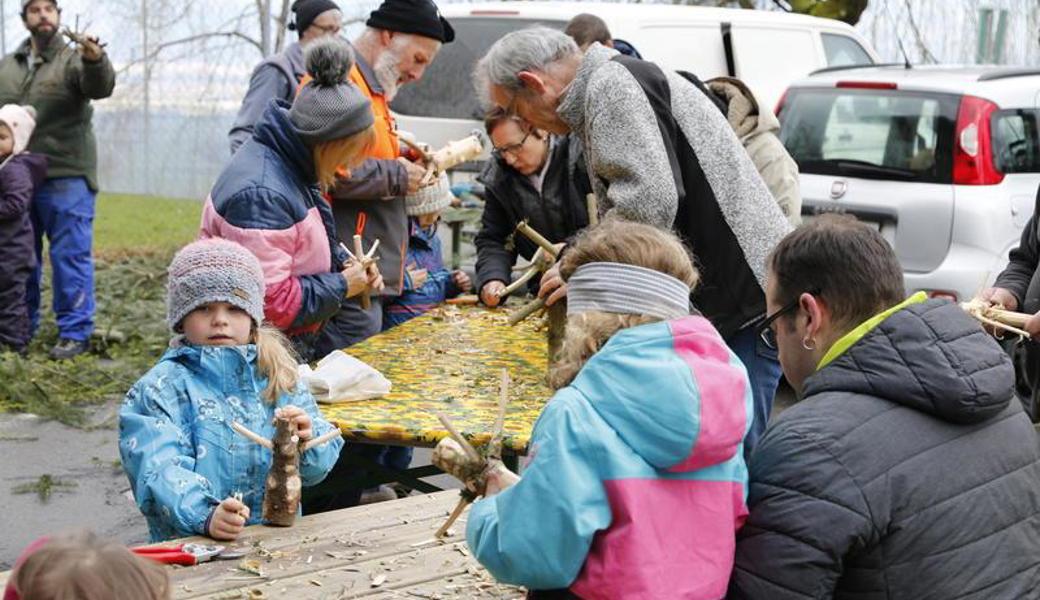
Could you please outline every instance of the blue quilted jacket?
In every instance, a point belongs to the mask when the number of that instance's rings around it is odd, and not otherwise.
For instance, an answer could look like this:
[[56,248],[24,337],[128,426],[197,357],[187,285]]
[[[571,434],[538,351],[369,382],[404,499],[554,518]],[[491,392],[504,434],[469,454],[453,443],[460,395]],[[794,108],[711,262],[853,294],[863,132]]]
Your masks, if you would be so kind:
[[[272,461],[271,451],[241,437],[229,426],[234,420],[267,439],[275,433],[272,419],[276,408],[295,404],[311,415],[315,438],[334,428],[319,413],[313,396],[301,384],[293,394],[283,394],[273,406],[260,397],[268,382],[257,370],[257,354],[255,345],[227,347],[187,345],[169,349],[157,364],[136,383],[127,394],[120,413],[120,449],[122,461],[138,506],[148,520],[152,542],[205,533],[206,523],[214,508],[224,499],[240,492],[251,513],[249,524],[260,523],[265,479]],[[334,466],[343,444],[339,438],[303,453],[299,472],[304,486],[316,485]]]

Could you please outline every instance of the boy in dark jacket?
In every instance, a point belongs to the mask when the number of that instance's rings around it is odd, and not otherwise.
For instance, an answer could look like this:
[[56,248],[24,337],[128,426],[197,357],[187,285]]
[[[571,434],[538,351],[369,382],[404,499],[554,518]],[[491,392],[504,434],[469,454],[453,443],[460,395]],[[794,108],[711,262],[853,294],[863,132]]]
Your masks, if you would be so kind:
[[30,218],[30,206],[35,190],[46,178],[47,158],[41,155],[25,152],[35,126],[35,112],[32,107],[9,104],[0,108],[0,195],[0,258],[0,311],[0,351],[8,350],[24,354],[30,339],[30,319],[26,296],[26,286],[36,262],[33,246],[33,231]]

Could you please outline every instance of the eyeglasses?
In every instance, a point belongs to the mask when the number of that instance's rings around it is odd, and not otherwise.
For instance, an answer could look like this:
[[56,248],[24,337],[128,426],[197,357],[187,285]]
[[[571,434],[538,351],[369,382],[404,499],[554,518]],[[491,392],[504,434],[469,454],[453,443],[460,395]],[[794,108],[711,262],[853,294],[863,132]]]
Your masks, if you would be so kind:
[[[777,349],[777,339],[772,324],[781,317],[795,310],[799,306],[801,294],[798,294],[794,299],[771,315],[766,316],[758,327],[761,340],[771,349]],[[814,289],[806,293],[813,295],[819,295],[820,291]]]
[[493,148],[491,153],[495,158],[502,159],[508,154],[514,158],[516,158],[519,151],[520,151],[527,140],[533,132],[531,128],[523,137],[519,142],[498,148]]

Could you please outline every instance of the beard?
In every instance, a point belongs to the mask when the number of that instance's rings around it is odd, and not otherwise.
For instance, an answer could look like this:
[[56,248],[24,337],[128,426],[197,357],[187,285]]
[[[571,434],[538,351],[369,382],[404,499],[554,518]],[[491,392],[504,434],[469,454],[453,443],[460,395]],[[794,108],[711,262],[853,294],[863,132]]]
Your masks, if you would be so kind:
[[401,74],[399,67],[400,59],[400,54],[396,48],[388,48],[376,59],[373,69],[376,78],[379,84],[383,89],[387,102],[391,102],[399,91]]
[[35,38],[46,41],[52,38],[59,31],[59,23],[55,22],[46,21],[38,23],[33,26],[28,28],[31,35]]

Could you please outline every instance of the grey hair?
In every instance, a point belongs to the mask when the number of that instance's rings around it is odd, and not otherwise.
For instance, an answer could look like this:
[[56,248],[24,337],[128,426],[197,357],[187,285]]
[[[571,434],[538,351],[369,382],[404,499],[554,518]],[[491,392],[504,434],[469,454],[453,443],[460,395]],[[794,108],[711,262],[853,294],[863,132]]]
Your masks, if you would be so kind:
[[477,64],[473,74],[475,87],[482,94],[487,94],[490,85],[498,86],[515,93],[524,88],[518,74],[522,71],[551,71],[554,64],[568,57],[580,53],[579,48],[572,38],[555,29],[540,26],[536,26],[509,33],[497,41]]

